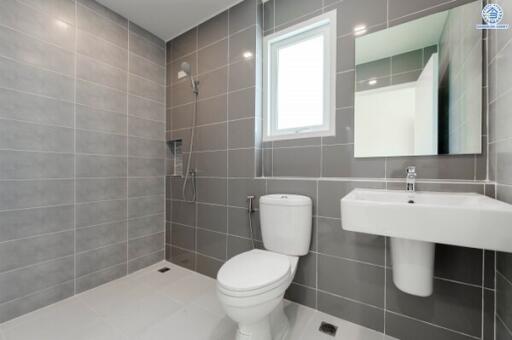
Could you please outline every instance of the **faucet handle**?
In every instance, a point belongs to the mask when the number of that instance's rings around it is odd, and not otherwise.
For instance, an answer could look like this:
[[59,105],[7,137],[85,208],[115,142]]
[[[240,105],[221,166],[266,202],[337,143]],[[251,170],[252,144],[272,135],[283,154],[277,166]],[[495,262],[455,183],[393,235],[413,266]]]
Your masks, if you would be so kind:
[[416,174],[416,167],[414,166],[408,166],[406,169],[407,174]]

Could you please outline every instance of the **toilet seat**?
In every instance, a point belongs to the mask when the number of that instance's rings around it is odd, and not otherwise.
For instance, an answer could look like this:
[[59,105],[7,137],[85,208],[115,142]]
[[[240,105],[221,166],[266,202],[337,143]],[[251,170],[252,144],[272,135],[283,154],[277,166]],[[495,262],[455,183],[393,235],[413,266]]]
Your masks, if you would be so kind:
[[241,297],[246,296],[252,296],[262,294],[281,285],[289,280],[292,272],[290,259],[288,256],[264,250],[255,249],[235,256],[224,264],[219,271],[217,277],[217,284],[220,291],[225,295]]

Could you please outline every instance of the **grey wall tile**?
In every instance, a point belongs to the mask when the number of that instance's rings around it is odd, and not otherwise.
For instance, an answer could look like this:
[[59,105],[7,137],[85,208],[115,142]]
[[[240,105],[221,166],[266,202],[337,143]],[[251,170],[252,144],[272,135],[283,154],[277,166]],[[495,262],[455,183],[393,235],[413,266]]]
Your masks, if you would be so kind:
[[127,243],[125,242],[101,248],[77,254],[76,259],[76,274],[78,277],[104,269],[116,265],[126,262],[127,258],[127,250],[126,252]]
[[181,201],[172,201],[172,217],[171,221],[174,222],[190,226],[195,226],[196,222],[196,205],[192,203],[189,203]]
[[49,98],[37,96],[6,89],[0,89],[0,117],[5,118],[14,119],[45,124],[51,124],[69,127],[73,127],[73,112],[74,108],[72,103],[64,102]]
[[483,265],[483,250],[479,249],[450,246],[437,244],[435,252],[435,275],[443,278],[476,285],[483,285],[482,281],[483,275],[482,271]]
[[226,234],[216,233],[201,229],[197,229],[197,251],[203,254],[220,260],[224,260],[226,258],[227,236]]
[[87,274],[76,279],[76,293],[80,293],[85,291],[96,287],[126,275],[127,270],[126,263],[116,265],[91,273]]
[[285,298],[292,301],[296,302],[300,304],[308,306],[312,308],[317,308],[317,297],[316,290],[311,288],[299,285],[292,283],[287,290],[285,294]]
[[320,0],[308,1],[302,1],[298,2],[291,0],[279,0],[275,2],[275,25],[278,26],[305,15],[320,10],[324,3]]
[[382,158],[354,158],[354,147],[352,143],[344,145],[324,146],[322,149],[323,159],[322,172],[324,177],[348,177],[371,178],[384,178],[386,174],[385,169],[385,160]]
[[299,258],[299,260],[296,273],[294,277],[293,282],[310,287],[316,288],[317,284],[317,254],[312,252],[311,252],[306,255]]
[[130,72],[144,78],[148,79],[157,83],[161,85],[165,85],[165,70],[163,66],[154,63],[149,61],[148,60],[133,53],[130,53],[130,63],[129,68]]
[[[385,271],[383,267],[380,267],[323,255],[319,255],[318,262],[318,288],[325,291],[354,300],[369,304],[374,306],[383,308],[384,304]],[[344,275],[337,275],[340,273],[344,273]]]
[[230,150],[228,153],[228,177],[243,177],[250,178],[254,177],[255,173],[255,149],[241,149],[239,150]]
[[142,256],[151,254],[163,249],[164,245],[164,237],[163,233],[159,233],[151,235],[142,237],[130,240],[128,244],[128,259],[134,259]]
[[139,137],[152,139],[157,140],[164,140],[165,132],[165,127],[163,123],[155,121],[133,117],[129,117],[128,122],[128,131],[129,135]]
[[432,339],[447,340],[468,340],[473,338],[447,329],[439,327],[397,314],[386,312],[386,326],[387,334],[400,339],[409,340],[415,339],[422,340]]
[[317,146],[318,147],[309,147],[279,148],[274,150],[273,157],[273,176],[279,176],[311,177],[321,177],[321,167],[320,163],[321,157],[321,147]]
[[45,14],[30,7],[22,3],[12,0],[1,2],[0,7],[0,22],[7,26],[49,42],[71,50],[74,43],[73,30],[63,30],[56,26],[53,20]]
[[35,207],[40,207],[58,205],[65,205],[73,201],[73,180],[29,180],[25,181],[0,181],[0,210],[19,209]]
[[129,43],[130,51],[149,60],[154,63],[161,66],[165,65],[165,55],[164,42],[160,40],[160,42],[156,43],[159,39],[153,36],[151,40],[147,37],[148,32],[143,36],[141,36],[141,29],[137,26],[131,23],[130,22],[130,26]]
[[77,76],[78,78],[96,83],[114,88],[118,90],[126,92],[127,90],[127,73],[123,70],[106,64],[102,62],[98,62],[92,58],[78,54],[77,59]]
[[257,40],[256,26],[252,26],[247,29],[232,35],[229,39],[229,63],[233,63],[247,59],[243,54],[247,52],[251,52],[254,57],[256,54],[256,38]]
[[82,252],[103,247],[114,244],[120,243],[127,240],[127,226],[126,222],[117,222],[113,223],[109,223],[91,227],[80,228],[76,230],[76,252]]
[[78,30],[77,33],[77,52],[105,63],[125,70],[128,68],[128,56],[127,51],[123,48],[106,40],[100,38],[86,31]]
[[0,267],[0,272],[4,272],[39,262],[55,259],[73,254],[73,231],[68,230],[59,233],[39,236],[37,237],[12,241],[7,242],[0,245],[0,253],[2,260]]
[[71,229],[74,223],[74,210],[73,205],[67,205],[63,206],[38,208],[0,212],[0,242],[23,238],[48,233],[53,233],[65,230]]
[[32,152],[10,151],[0,151],[0,158],[2,161],[0,164],[0,179],[7,179],[54,178],[73,178],[73,162],[74,156],[71,154],[47,153]]
[[229,65],[229,90],[234,91],[251,87],[256,85],[256,67],[254,59],[237,62]]
[[0,30],[0,55],[8,58],[13,59],[29,64],[58,72],[69,76],[73,76],[74,70],[74,56],[72,52],[66,50],[32,38],[3,26]]
[[201,48],[214,42],[218,41],[222,39],[228,35],[228,10],[219,14],[198,26],[198,47]]
[[233,149],[238,148],[249,148],[255,146],[255,119],[241,119],[243,120],[230,121],[228,125],[228,147]]
[[341,229],[341,220],[329,218],[318,218],[318,251],[325,254],[366,262],[378,265],[385,265],[385,242],[384,238],[379,236],[352,232]]
[[126,101],[126,93],[99,85],[79,80],[77,83],[77,97],[76,99],[77,103],[93,108],[98,109],[117,112],[121,113],[125,113],[127,108]]
[[171,243],[176,246],[193,251],[195,251],[195,244],[196,232],[195,228],[186,226],[179,224],[172,224],[171,231]]
[[482,314],[482,290],[480,287],[470,286],[448,281],[436,279],[434,281],[434,290],[433,295],[427,298],[416,297],[412,295],[406,294],[398,290],[391,281],[392,275],[388,269],[387,300],[387,309],[391,311],[405,315],[437,325],[468,334],[474,336],[480,336],[482,328],[481,322]]
[[229,9],[229,30],[230,34],[237,32],[252,25],[256,25],[258,1],[253,0],[245,0]]
[[244,118],[254,117],[255,115],[256,104],[255,103],[255,88],[248,88],[240,91],[230,92],[228,98],[228,104],[229,110],[228,114],[229,120]]
[[81,29],[93,34],[126,49],[128,45],[128,31],[126,27],[123,27],[117,23],[110,20],[103,16],[99,15],[94,11],[87,7],[80,4],[77,7],[77,26]]
[[143,196],[156,195],[163,195],[165,190],[164,177],[144,177],[142,178],[128,178],[128,196],[131,197]]
[[77,2],[93,11],[95,13],[121,26],[122,27],[128,27],[128,20],[125,18],[106,7],[94,0],[77,0]]
[[77,170],[76,175],[78,177],[124,177],[127,175],[126,170],[126,158],[122,157],[108,156],[103,156],[83,155],[81,154],[77,156],[76,163]]
[[0,305],[0,322],[6,321],[48,305],[72,296],[74,293],[74,281],[67,281],[67,282],[39,291],[19,299],[8,302],[4,304]]
[[219,269],[220,269],[224,262],[208,257],[200,255],[202,254],[197,254],[197,264],[196,268],[197,272],[215,279],[217,277],[217,273]]
[[136,75],[130,74],[128,84],[128,93],[139,96],[156,101],[163,104],[165,103],[165,87],[162,85],[138,76]]
[[317,296],[318,298],[318,309],[323,312],[333,315],[348,321],[359,324],[372,329],[382,332],[384,329],[384,315],[383,310],[364,304],[360,304],[354,301],[319,291]]
[[126,200],[114,200],[112,201],[106,201],[78,204],[76,207],[76,227],[84,227],[115,221],[121,221],[126,219]]
[[76,202],[86,202],[104,200],[122,199],[126,197],[127,189],[127,182],[125,178],[92,178],[90,179],[80,179],[76,181]]
[[161,103],[146,99],[141,97],[129,95],[128,98],[128,102],[129,114],[135,116],[142,118],[154,120],[159,121],[165,121],[165,106]]
[[218,204],[226,204],[227,200],[227,179],[211,178],[197,178],[197,200],[198,202]]
[[28,92],[68,101],[73,100],[74,85],[71,77],[56,73],[13,61],[0,56],[0,71],[3,75],[0,81],[0,86],[4,88],[13,89],[21,91]]
[[464,155],[460,156],[437,156],[415,157],[405,157],[389,158],[387,161],[387,171],[388,177],[395,178],[403,178],[406,167],[413,164],[416,166],[419,178],[440,179],[474,179],[474,157],[471,155]]
[[227,233],[227,207],[223,206],[203,204],[197,204],[197,226],[201,228],[219,232]]
[[243,207],[247,207],[248,202],[247,200],[247,196],[252,195],[256,196],[255,205],[256,210],[259,206],[259,198],[266,193],[266,181],[262,179],[229,179],[228,184],[228,197],[229,199],[228,204],[231,206]]
[[165,163],[164,159],[154,159],[140,158],[130,157],[128,160],[128,176],[163,176],[165,172]]
[[154,158],[164,158],[166,145],[163,141],[161,141],[136,137],[128,137],[128,152],[129,156],[139,157]]
[[128,199],[128,217],[136,217],[149,215],[160,214],[164,212],[164,195],[156,195],[154,196],[150,196],[131,198]]
[[249,221],[249,215],[247,209],[230,207],[228,209],[228,232],[230,235],[234,235],[248,239],[252,238],[259,241],[262,240],[260,224],[260,219],[259,212],[252,213]]
[[218,68],[224,66],[228,63],[228,41],[229,40],[225,39],[220,41],[203,48],[198,51],[198,73],[204,73]]
[[101,132],[97,132],[81,130],[76,130],[76,152],[80,153],[93,154],[112,155],[121,156],[126,154],[127,150],[126,136],[109,134]]
[[190,53],[196,50],[197,42],[197,28],[193,28],[179,36],[172,41],[172,57],[175,59],[181,57]]
[[90,108],[82,105],[76,105],[76,124],[78,129],[84,129],[116,134],[127,134],[127,116],[121,113],[117,113]]
[[242,253],[253,249],[253,244],[251,240],[244,238],[232,236],[228,236],[227,244],[227,248],[228,250],[227,255],[228,259]]
[[0,147],[6,149],[35,151],[73,152],[73,129],[21,122],[6,120],[1,120],[0,131]]
[[144,236],[151,235],[164,232],[164,213],[161,214],[153,215],[130,219],[128,222],[128,234],[130,239],[138,238]]
[[128,264],[128,273],[132,273],[161,261],[166,257],[164,257],[165,253],[163,247],[162,250],[146,255],[141,256],[129,261]]
[[0,302],[4,303],[11,300],[25,296],[38,291],[43,290],[62,283],[72,280],[74,275],[74,260],[73,256],[67,256],[54,261],[46,262],[27,268],[23,268],[5,273],[0,275]]
[[180,248],[169,246],[166,255],[168,260],[177,265],[179,265],[188,269],[193,270],[195,269],[195,262],[196,254]]

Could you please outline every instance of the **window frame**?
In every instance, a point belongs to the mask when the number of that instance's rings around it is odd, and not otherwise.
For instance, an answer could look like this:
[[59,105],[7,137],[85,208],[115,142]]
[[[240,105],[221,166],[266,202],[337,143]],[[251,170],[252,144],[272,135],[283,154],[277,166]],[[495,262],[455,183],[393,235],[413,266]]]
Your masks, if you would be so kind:
[[[336,131],[335,125],[336,121],[336,73],[337,17],[336,9],[267,36],[263,39],[263,141],[271,141],[330,136],[334,136]],[[280,48],[295,44],[301,41],[306,41],[321,34],[324,38],[324,100],[323,125],[285,129],[277,130],[278,115],[277,108],[277,95],[278,67],[277,54]]]

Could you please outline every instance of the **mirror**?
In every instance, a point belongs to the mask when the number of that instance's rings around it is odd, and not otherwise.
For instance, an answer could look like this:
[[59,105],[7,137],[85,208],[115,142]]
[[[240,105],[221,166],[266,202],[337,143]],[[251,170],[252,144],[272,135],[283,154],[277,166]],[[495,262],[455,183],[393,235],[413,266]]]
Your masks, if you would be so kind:
[[355,157],[409,156],[451,154],[468,154],[481,153],[482,141],[482,31],[475,28],[481,21],[481,2],[474,2],[450,10],[438,13],[357,38],[356,43],[355,126]]

